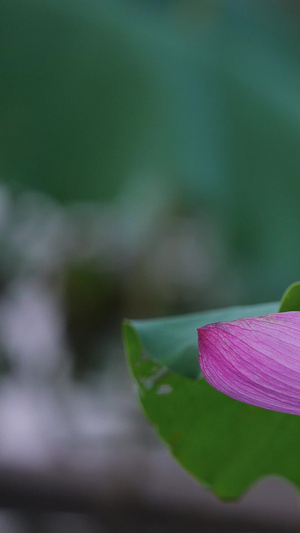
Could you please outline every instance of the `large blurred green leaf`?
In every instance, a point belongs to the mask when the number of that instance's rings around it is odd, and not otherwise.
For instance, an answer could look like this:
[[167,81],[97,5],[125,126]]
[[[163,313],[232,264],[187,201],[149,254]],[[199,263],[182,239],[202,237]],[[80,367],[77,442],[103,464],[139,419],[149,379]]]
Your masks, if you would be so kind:
[[150,170],[157,166],[153,162],[160,161],[160,170],[170,158],[169,151],[170,134],[174,129],[168,104],[169,80],[164,59],[159,59],[159,42],[155,47],[138,17],[115,1],[69,0],[11,0],[0,4],[0,73],[1,77],[0,100],[0,172],[1,178],[49,193],[62,200],[93,200],[111,198],[121,189],[124,179],[139,171]]
[[300,218],[298,205],[300,196],[300,153],[298,149],[300,138],[300,69],[299,17],[295,16],[291,4],[256,0],[227,3],[227,13],[221,11],[215,22],[214,42],[216,71],[219,75],[218,93],[223,105],[223,123],[226,129],[226,138],[223,145],[227,151],[226,167],[228,194],[224,200],[224,207],[228,216],[223,218],[228,222],[226,238],[232,251],[235,265],[243,280],[245,291],[249,291],[248,301],[259,301],[260,297],[270,298],[299,276],[300,256],[296,251],[300,236]]
[[[220,497],[226,499],[236,499],[254,482],[262,476],[275,475],[286,477],[300,487],[300,464],[299,457],[300,421],[299,417],[270,411],[238,402],[211,388],[204,379],[192,380],[172,372],[156,361],[170,361],[173,352],[175,367],[188,346],[197,352],[195,327],[203,325],[205,314],[200,313],[198,321],[195,315],[162,321],[160,328],[158,321],[128,322],[124,326],[124,338],[131,372],[138,386],[139,397],[146,415],[179,463],[184,467],[197,479],[213,490]],[[232,310],[222,311],[222,318],[236,318],[263,312],[276,312],[279,304],[270,304],[264,309],[243,308]],[[214,315],[207,313],[207,321],[218,317]]]
[[[249,302],[270,299],[297,277],[300,269],[300,255],[295,252],[300,236],[299,200],[300,196],[300,123],[299,18],[294,16],[290,3],[265,0],[217,0],[201,3],[197,9],[188,2],[169,2],[166,10],[147,10],[147,3],[112,0],[26,0],[0,2],[0,178],[47,192],[62,200],[94,200],[112,198],[123,188],[125,180],[134,174],[142,179],[146,170],[168,181],[168,194],[186,210],[199,211],[204,204],[220,224],[227,264],[233,268],[242,300]],[[147,203],[144,195],[138,204]]]

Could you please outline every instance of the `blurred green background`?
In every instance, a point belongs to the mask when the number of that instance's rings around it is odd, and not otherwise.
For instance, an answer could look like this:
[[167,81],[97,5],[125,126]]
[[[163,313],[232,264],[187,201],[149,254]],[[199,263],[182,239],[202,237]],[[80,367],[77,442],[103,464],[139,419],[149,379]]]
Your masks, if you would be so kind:
[[[184,222],[192,219],[196,233],[203,224],[203,217],[214,235],[206,237],[210,248],[217,240],[217,280],[211,306],[227,300],[249,303],[277,298],[291,281],[299,277],[300,255],[297,251],[299,224],[299,137],[300,105],[298,96],[300,79],[299,8],[297,2],[261,1],[179,1],[143,2],[42,0],[36,1],[11,0],[0,4],[1,79],[0,168],[3,183],[15,190],[36,190],[61,202],[89,202],[114,209],[128,223],[127,236],[148,218],[150,226],[158,220],[149,221],[159,200],[162,216]],[[193,262],[182,247],[176,262]],[[122,212],[122,197],[127,197],[128,212]],[[202,295],[199,289],[195,307],[202,307]],[[168,222],[161,221],[160,232]],[[195,235],[195,247],[201,246]],[[174,267],[174,259],[169,266],[170,272]]]
[[[250,304],[279,299],[285,288],[299,277],[300,269],[300,58],[300,7],[298,1],[240,0],[0,0],[0,323],[1,366],[6,380],[22,379],[32,395],[31,379],[56,386],[58,375],[66,376],[61,386],[64,408],[66,387],[86,386],[86,394],[98,387],[99,375],[111,365],[119,366],[122,356],[119,328],[122,317],[139,318],[189,312],[235,304]],[[22,460],[22,450],[7,456],[11,441],[0,441],[0,462]],[[11,405],[10,393],[3,392],[3,405]],[[12,417],[0,413],[0,423]],[[11,422],[2,430],[9,435]]]

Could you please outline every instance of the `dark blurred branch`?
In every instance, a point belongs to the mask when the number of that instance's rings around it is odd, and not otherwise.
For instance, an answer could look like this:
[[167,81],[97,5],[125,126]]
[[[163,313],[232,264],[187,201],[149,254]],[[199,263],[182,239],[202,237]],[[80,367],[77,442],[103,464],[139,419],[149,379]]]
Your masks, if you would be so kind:
[[[140,476],[132,464],[131,476],[121,480],[118,473],[112,476],[107,486],[108,477],[99,475],[83,479],[80,473],[46,471],[42,473],[4,469],[0,469],[0,507],[11,508],[33,513],[50,512],[68,512],[92,515],[104,525],[107,531],[119,533],[130,530],[131,532],[150,531],[162,532],[171,531],[175,533],[192,531],[211,532],[270,532],[275,533],[298,532],[298,525],[293,525],[286,516],[282,516],[282,524],[273,515],[268,518],[249,513],[238,512],[237,505],[232,513],[232,503],[222,510],[220,506],[209,505],[200,498],[195,506],[195,497],[191,499],[191,505],[187,505],[186,497],[178,504],[178,485],[171,482],[168,487],[168,499],[158,488],[166,483],[162,472],[162,478],[155,480],[156,493],[155,498],[148,493],[146,483],[137,490],[131,482]],[[183,484],[181,491],[190,490],[189,483]],[[198,489],[193,482],[192,489]]]

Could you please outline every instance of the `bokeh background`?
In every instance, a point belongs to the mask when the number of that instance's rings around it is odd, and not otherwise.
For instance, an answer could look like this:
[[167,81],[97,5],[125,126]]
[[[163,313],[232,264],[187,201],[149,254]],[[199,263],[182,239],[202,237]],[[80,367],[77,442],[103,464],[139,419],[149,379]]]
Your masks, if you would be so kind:
[[294,0],[0,0],[0,487],[0,533],[47,532],[204,531],[296,531],[300,516],[296,492],[281,480],[264,480],[238,504],[223,504],[190,479],[169,456],[141,414],[125,364],[120,331],[121,318],[150,318],[230,305],[278,300],[286,287],[300,276],[300,4]]

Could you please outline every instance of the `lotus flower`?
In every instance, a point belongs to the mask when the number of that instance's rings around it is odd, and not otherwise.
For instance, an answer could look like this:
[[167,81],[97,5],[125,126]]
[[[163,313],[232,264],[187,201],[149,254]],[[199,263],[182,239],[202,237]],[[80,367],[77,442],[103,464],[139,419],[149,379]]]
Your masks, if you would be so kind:
[[205,379],[216,389],[237,400],[271,410],[300,415],[300,312],[285,312],[252,318],[240,319],[230,322],[221,322],[207,325],[198,329],[200,365]]

